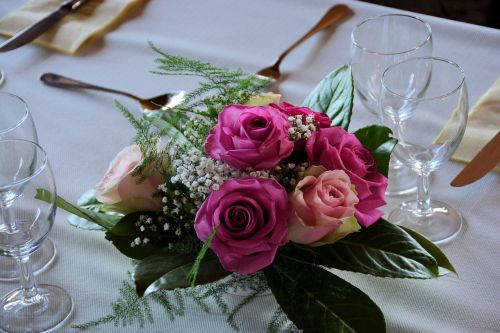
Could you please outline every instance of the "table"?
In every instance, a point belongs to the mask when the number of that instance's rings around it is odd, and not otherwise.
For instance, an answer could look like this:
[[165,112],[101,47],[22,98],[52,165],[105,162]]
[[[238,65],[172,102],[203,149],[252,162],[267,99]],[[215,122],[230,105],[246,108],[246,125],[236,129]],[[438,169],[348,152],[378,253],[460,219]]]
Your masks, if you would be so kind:
[[[6,82],[0,89],[22,96],[30,106],[38,131],[40,144],[46,149],[55,174],[59,194],[72,202],[99,181],[115,154],[131,141],[134,131],[113,105],[114,96],[93,92],[61,90],[46,86],[39,81],[40,74],[51,71],[98,84],[133,92],[141,96],[154,96],[167,91],[192,88],[195,82],[187,78],[156,76],[147,71],[154,68],[154,54],[147,45],[148,40],[168,52],[211,62],[226,67],[240,67],[251,72],[271,64],[274,57],[311,27],[334,2],[323,0],[247,0],[243,1],[215,0],[195,0],[191,1],[150,1],[120,26],[84,48],[80,56],[71,57],[29,45],[8,53],[0,54],[0,66],[6,73]],[[442,247],[459,273],[459,277],[449,276],[430,281],[389,280],[343,272],[339,274],[364,291],[380,306],[386,317],[389,332],[500,332],[500,264],[499,260],[500,220],[497,207],[500,202],[500,174],[490,173],[481,180],[467,187],[453,188],[448,184],[464,165],[449,161],[432,179],[433,196],[460,208],[466,220],[463,232],[452,242]],[[110,304],[118,298],[118,290],[131,268],[130,261],[113,248],[101,233],[78,230],[65,223],[66,213],[59,209],[51,236],[58,250],[57,262],[37,278],[40,283],[51,283],[63,287],[73,296],[76,306],[71,323],[84,323],[111,312]],[[344,1],[356,14],[333,31],[318,34],[291,54],[281,65],[287,79],[277,87],[284,99],[298,104],[325,74],[348,61],[350,30],[364,18],[397,10],[354,1]],[[466,73],[471,106],[500,74],[500,30],[419,15],[430,23],[433,31],[435,55],[450,59],[461,65]],[[170,322],[159,307],[153,307],[155,324],[146,324],[144,332],[231,332],[223,316],[214,308],[209,316],[194,304],[188,302],[185,316]],[[276,306],[272,297],[262,297],[257,300],[238,317],[241,332],[263,332]],[[375,121],[372,116],[356,102],[352,130]],[[106,325],[92,331],[99,332],[135,332],[139,329],[134,325],[124,329]],[[0,3],[0,15],[4,14],[22,5],[23,1],[13,0]],[[0,294],[5,294],[17,285],[0,283]],[[138,109],[134,101],[117,97],[127,108]],[[401,199],[390,199],[387,211]],[[229,302],[238,302],[238,296],[229,296]],[[68,324],[61,331],[73,331]]]

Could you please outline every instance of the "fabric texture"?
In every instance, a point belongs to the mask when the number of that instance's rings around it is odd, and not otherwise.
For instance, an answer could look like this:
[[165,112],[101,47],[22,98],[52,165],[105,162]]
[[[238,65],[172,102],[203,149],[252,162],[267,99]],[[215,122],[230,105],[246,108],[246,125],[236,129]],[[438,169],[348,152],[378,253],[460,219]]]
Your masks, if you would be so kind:
[[[135,131],[114,105],[115,98],[139,115],[139,105],[131,99],[98,92],[60,89],[44,85],[39,79],[41,73],[54,72],[95,84],[131,92],[144,97],[156,96],[169,91],[194,89],[196,79],[191,77],[166,77],[149,73],[155,68],[156,54],[148,47],[148,40],[164,51],[229,67],[254,72],[273,63],[275,57],[312,27],[335,1],[325,0],[211,0],[171,1],[158,0],[148,2],[139,16],[124,22],[120,27],[106,34],[100,43],[90,43],[80,57],[69,57],[30,45],[0,55],[0,66],[6,75],[6,80],[0,89],[19,95],[29,104],[37,129],[40,143],[46,150],[55,174],[58,194],[72,202],[100,181],[115,155],[131,142]],[[433,197],[459,208],[465,219],[464,229],[453,241],[441,246],[460,275],[448,275],[435,280],[382,279],[348,272],[334,271],[367,294],[383,309],[389,333],[443,332],[447,333],[500,332],[500,264],[499,259],[500,229],[498,205],[500,201],[500,174],[492,172],[471,185],[453,189],[449,184],[464,166],[460,163],[450,161],[432,175],[431,190]],[[57,247],[58,257],[53,266],[38,276],[37,281],[62,286],[74,297],[75,313],[61,332],[75,332],[69,325],[87,322],[111,313],[111,305],[119,296],[118,290],[131,268],[130,260],[117,251],[104,237],[103,233],[78,230],[66,223],[67,212],[58,210],[51,238]],[[344,0],[355,13],[335,28],[319,33],[291,53],[281,64],[284,80],[273,88],[285,101],[299,105],[319,81],[331,71],[349,62],[350,33],[356,24],[367,17],[402,11],[355,1]],[[428,21],[432,27],[435,55],[457,62],[465,71],[471,104],[478,100],[499,76],[500,30],[410,13]],[[146,322],[143,332],[234,332],[215,305],[206,313],[195,302],[188,301],[184,316],[172,322],[161,307],[153,305],[154,323]],[[272,296],[255,298],[236,318],[241,333],[265,332],[277,304]],[[356,95],[350,131],[378,121],[375,116],[363,108]],[[90,331],[95,332],[142,332],[137,325],[118,327],[108,324]],[[0,1],[0,13],[12,12],[24,4],[24,0]],[[388,198],[389,204],[383,209],[386,213],[409,196]],[[14,283],[0,283],[0,296],[17,287]],[[236,306],[244,298],[234,295],[226,295],[230,306]]]
[[[474,157],[500,130],[500,77],[494,83],[488,90],[479,100],[470,111],[466,130],[463,138],[458,148],[452,157],[454,160],[466,163],[471,161]],[[498,163],[494,170],[500,173],[500,166]]]

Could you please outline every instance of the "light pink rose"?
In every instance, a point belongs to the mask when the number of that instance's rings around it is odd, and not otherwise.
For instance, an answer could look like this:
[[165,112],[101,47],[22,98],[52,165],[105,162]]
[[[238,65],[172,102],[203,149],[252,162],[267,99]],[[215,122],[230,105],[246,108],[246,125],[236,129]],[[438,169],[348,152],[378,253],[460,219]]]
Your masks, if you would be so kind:
[[354,185],[359,201],[356,207],[356,212],[355,216],[359,224],[367,228],[383,216],[383,212],[378,208],[386,204],[385,197],[385,192],[387,185],[387,178],[377,171],[375,160],[370,151],[364,147],[354,134],[349,133],[340,127],[333,127],[329,128],[321,128],[313,133],[306,143],[306,149],[310,165],[321,165],[330,170],[340,169],[345,171]]
[[115,158],[111,163],[106,173],[103,178],[96,186],[96,198],[103,203],[111,205],[116,205],[122,212],[126,213],[143,210],[146,211],[158,211],[162,208],[161,198],[153,195],[158,191],[158,187],[162,182],[161,176],[157,173],[154,173],[145,180],[140,183],[140,177],[132,175],[136,167],[140,164],[143,159],[143,155],[139,146],[134,144],[123,149]]
[[289,204],[290,212],[288,221],[289,239],[294,242],[314,246],[318,246],[332,243],[350,233],[361,229],[354,217],[355,211],[354,206],[358,203],[358,199],[354,191],[348,176],[344,171],[340,170],[327,171],[324,167],[315,166],[308,169],[305,176],[296,186],[293,192],[289,193]]

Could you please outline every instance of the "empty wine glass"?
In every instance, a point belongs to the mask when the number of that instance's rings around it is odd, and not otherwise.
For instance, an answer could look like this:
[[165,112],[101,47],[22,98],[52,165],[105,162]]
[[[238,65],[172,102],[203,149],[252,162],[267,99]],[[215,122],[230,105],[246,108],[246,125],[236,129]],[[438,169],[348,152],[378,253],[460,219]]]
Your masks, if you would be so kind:
[[[55,199],[56,191],[53,175],[44,150],[35,143],[23,140],[2,140],[0,144],[0,216],[2,223],[0,230],[0,251],[9,256],[14,257],[18,265],[21,288],[15,290],[4,296],[0,301],[0,331],[13,332],[43,332],[55,328],[68,318],[73,308],[72,298],[61,288],[50,285],[36,285],[29,257],[42,243],[52,227],[56,211]],[[38,189],[44,189],[47,194],[47,200],[43,201],[35,198]]]
[[[412,57],[431,56],[433,51],[432,34],[429,24],[419,18],[413,16],[400,14],[387,14],[364,20],[355,27],[351,34],[350,62],[355,88],[357,95],[366,109],[380,118],[380,112],[378,104],[380,92],[380,78],[385,69],[390,65]],[[390,164],[388,185],[386,195],[400,195],[416,191],[416,184],[413,173],[395,158],[391,158]]]
[[[37,143],[38,141],[36,129],[30,113],[28,105],[19,97],[10,93],[0,92],[0,140],[7,139],[23,139]],[[54,259],[56,254],[55,247],[51,240],[47,239],[37,251],[31,257],[33,271],[37,274],[47,268]],[[14,281],[18,280],[17,267],[15,260],[9,257],[0,256],[0,281]]]
[[407,60],[390,66],[383,74],[380,101],[384,123],[390,127],[399,141],[394,151],[397,157],[418,174],[417,199],[403,203],[389,214],[388,218],[391,222],[406,226],[423,234],[436,243],[447,241],[456,236],[460,230],[463,222],[460,212],[444,202],[430,199],[430,189],[429,176],[431,172],[440,168],[456,150],[463,136],[468,116],[468,95],[463,70],[456,64],[448,60],[431,57],[422,57]]

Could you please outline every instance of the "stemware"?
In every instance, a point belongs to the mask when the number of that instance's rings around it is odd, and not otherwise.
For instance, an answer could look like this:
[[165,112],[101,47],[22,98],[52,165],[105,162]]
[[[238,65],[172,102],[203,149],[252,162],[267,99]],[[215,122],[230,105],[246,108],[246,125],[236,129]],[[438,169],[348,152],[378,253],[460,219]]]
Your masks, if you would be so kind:
[[[0,140],[7,139],[23,139],[38,143],[37,133],[27,104],[19,97],[10,93],[0,92]],[[37,251],[31,257],[33,270],[38,273],[47,268],[54,259],[56,254],[54,244],[48,238]],[[9,257],[0,256],[0,281],[13,281],[18,280],[17,267],[15,260]]]
[[[0,301],[0,331],[13,332],[43,332],[59,326],[70,314],[73,308],[72,298],[61,288],[50,285],[37,285],[34,278],[29,257],[40,245],[44,240],[52,227],[56,210],[55,200],[56,196],[56,189],[53,175],[44,150],[34,142],[22,140],[1,140],[0,145],[0,216],[2,223],[0,230],[0,252],[15,258],[18,266],[21,287],[5,295]],[[35,198],[38,189],[45,189],[48,198],[44,201]]]
[[444,59],[431,57],[421,57],[406,60],[400,63],[389,66],[383,74],[380,101],[384,123],[390,127],[399,141],[394,150],[395,155],[418,174],[418,188],[416,200],[404,202],[389,214],[388,221],[406,226],[423,234],[436,243],[440,243],[450,240],[458,234],[463,222],[460,212],[444,202],[431,200],[429,177],[430,173],[440,168],[456,150],[464,133],[468,116],[468,95],[463,70],[455,63]]
[[[367,19],[356,25],[351,34],[350,62],[356,92],[364,107],[369,111],[380,118],[380,111],[378,105],[380,90],[380,78],[385,69],[390,65],[412,57],[431,56],[433,48],[431,28],[428,23],[414,16],[399,14],[387,14]],[[416,183],[411,171],[395,158],[391,158],[389,172],[387,195],[400,195],[416,191]]]

